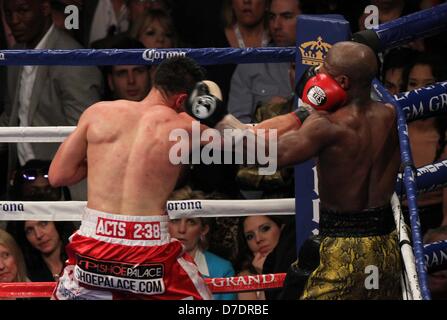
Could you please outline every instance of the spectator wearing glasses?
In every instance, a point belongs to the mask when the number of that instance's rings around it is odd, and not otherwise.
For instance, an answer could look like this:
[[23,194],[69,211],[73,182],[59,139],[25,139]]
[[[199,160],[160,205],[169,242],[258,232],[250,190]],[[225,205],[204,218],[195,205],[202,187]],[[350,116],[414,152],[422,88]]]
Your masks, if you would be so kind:
[[29,161],[15,172],[13,180],[10,181],[11,191],[11,200],[16,201],[48,201],[71,200],[70,193],[67,188],[55,188],[51,186],[48,180],[48,170],[51,162],[46,160],[38,160],[34,159]]

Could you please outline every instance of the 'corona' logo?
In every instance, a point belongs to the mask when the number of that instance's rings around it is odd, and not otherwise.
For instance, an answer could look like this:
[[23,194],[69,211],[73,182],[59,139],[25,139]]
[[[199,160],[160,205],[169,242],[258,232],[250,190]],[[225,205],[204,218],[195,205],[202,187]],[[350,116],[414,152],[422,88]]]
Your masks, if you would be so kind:
[[327,53],[332,46],[332,45],[323,41],[322,37],[318,36],[317,41],[310,41],[302,43],[299,48],[301,53],[302,59],[302,64],[311,65],[318,65],[322,64],[324,58]]

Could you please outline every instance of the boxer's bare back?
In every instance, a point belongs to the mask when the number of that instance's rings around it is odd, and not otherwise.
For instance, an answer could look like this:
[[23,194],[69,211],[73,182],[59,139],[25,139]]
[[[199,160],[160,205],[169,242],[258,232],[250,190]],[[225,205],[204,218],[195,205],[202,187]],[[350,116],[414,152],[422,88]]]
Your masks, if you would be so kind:
[[88,208],[116,214],[135,215],[160,215],[165,214],[166,201],[173,190],[182,169],[181,165],[173,165],[169,160],[169,150],[177,142],[169,140],[169,134],[174,129],[183,129],[190,133],[192,119],[185,113],[178,113],[173,109],[158,103],[159,99],[154,99],[150,96],[141,102],[133,102],[121,100],[110,102],[101,102],[92,106],[82,115],[76,129],[63,144],[54,158],[49,174],[52,185],[71,185],[83,179],[87,173],[88,191]]

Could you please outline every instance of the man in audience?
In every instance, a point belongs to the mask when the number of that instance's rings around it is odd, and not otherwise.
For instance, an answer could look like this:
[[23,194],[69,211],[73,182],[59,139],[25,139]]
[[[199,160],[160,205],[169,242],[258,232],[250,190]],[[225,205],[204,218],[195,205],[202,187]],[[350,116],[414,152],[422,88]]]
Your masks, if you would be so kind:
[[[98,67],[50,66],[8,66],[7,93],[4,111],[0,117],[0,126],[75,126],[81,114],[86,108],[99,100],[102,85],[101,76]],[[64,31],[54,27],[51,14],[50,0],[11,0],[4,3],[5,18],[17,43],[15,49],[81,49],[80,45]],[[37,158],[52,160],[59,144],[41,144],[20,143],[16,144],[9,144],[8,176],[11,177],[14,170],[19,164],[23,165],[29,160]],[[82,183],[70,189],[74,200],[84,200],[86,196],[86,184]]]
[[[228,105],[228,111],[242,122],[247,123],[252,122],[256,107],[267,102],[286,102],[292,93],[292,88],[289,79],[288,71],[291,63],[264,63],[262,64],[240,64],[236,69],[232,77]],[[295,46],[296,38],[296,18],[301,12],[299,0],[272,0],[269,11],[269,28],[273,41],[273,45],[278,47]]]

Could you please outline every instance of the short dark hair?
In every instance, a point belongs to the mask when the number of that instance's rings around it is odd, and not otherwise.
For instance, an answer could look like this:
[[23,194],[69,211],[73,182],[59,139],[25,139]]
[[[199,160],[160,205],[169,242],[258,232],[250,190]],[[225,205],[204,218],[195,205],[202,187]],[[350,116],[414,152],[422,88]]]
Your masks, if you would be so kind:
[[196,83],[205,79],[205,70],[191,58],[185,57],[174,57],[165,60],[158,66],[155,75],[154,83],[153,84],[155,88],[162,91],[167,94],[184,93],[189,93],[193,88]]
[[415,50],[409,48],[403,47],[398,47],[390,50],[384,55],[383,62],[381,70],[381,75],[383,83],[385,81],[386,71],[394,69],[404,69],[410,64],[417,54]]
[[[144,45],[139,41],[131,37],[121,34],[100,40],[104,42],[101,44],[102,48],[107,49],[145,49]],[[111,74],[113,70],[113,65],[108,65],[103,68],[105,75]],[[150,69],[150,64],[146,66]]]
[[417,65],[428,65],[431,69],[433,75],[436,81],[436,82],[445,81],[447,77],[446,74],[447,74],[446,69],[441,56],[435,53],[425,52],[419,52],[414,55],[412,60],[407,64],[403,72],[404,88],[406,92],[407,87],[411,70]]

